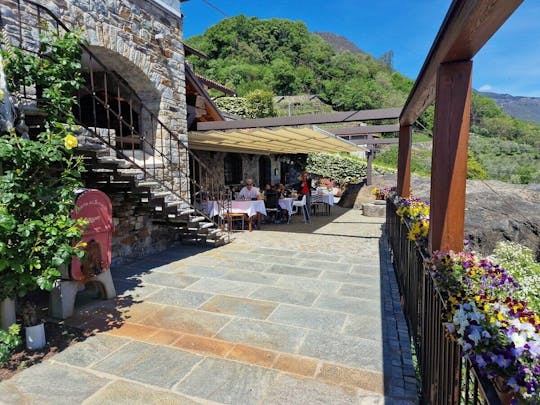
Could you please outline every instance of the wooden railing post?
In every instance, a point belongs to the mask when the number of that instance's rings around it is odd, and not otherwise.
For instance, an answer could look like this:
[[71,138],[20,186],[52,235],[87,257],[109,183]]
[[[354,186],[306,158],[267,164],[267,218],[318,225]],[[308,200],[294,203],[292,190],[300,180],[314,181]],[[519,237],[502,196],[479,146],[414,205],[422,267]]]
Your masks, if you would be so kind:
[[460,61],[441,64],[438,71],[435,104],[435,116],[431,176],[430,213],[430,224],[429,245],[430,251],[443,250],[463,251],[465,199],[467,164],[467,150],[469,134],[470,120],[472,61]]
[[412,126],[408,125],[409,126],[401,126],[399,136],[398,161],[397,191],[398,195],[407,198],[410,194],[410,167],[411,159],[412,137]]

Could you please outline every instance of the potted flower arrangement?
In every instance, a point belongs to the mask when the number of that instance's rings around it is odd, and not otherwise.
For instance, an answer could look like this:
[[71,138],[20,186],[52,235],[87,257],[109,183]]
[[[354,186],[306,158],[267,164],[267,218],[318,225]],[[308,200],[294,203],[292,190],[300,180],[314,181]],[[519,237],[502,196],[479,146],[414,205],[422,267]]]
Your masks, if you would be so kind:
[[523,399],[529,403],[538,403],[540,399],[540,316],[532,310],[525,301],[516,298],[520,285],[505,269],[488,259],[478,258],[472,253],[435,252],[429,263],[430,272],[436,282],[439,289],[448,301],[446,326],[450,336],[458,342],[462,348],[462,354],[470,360],[484,376],[495,381],[498,386],[511,393],[514,398]]

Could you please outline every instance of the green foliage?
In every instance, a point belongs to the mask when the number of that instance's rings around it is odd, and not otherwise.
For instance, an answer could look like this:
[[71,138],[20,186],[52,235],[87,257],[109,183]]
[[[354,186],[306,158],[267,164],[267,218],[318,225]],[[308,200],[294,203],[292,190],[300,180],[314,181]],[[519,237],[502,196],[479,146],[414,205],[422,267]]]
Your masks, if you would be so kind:
[[515,297],[516,299],[527,301],[529,305],[536,313],[540,313],[540,263],[535,261],[533,251],[530,249],[513,242],[499,242],[494,251],[495,260],[504,268],[517,280],[521,287],[517,292],[519,296]]
[[314,153],[308,155],[306,166],[306,170],[314,174],[324,177],[333,179],[340,183],[358,180],[366,176],[366,162],[351,155],[323,153]]
[[21,86],[30,86],[34,85],[41,90],[40,105],[46,112],[49,121],[65,122],[73,125],[74,120],[70,112],[75,101],[74,94],[83,81],[81,71],[81,38],[79,32],[71,32],[61,35],[55,31],[45,31],[40,37],[40,52],[44,57],[34,54],[26,53],[19,49],[2,50],[7,85],[10,92],[18,92]]
[[242,118],[261,118],[275,116],[276,114],[273,105],[273,94],[270,92],[262,90],[255,90],[247,94],[246,97],[222,97],[215,100],[217,106],[224,111]]
[[[71,34],[59,37],[55,32],[41,38],[44,42],[43,49],[48,51],[50,57],[58,57],[62,67],[53,67],[51,62],[42,62],[37,55],[26,55],[18,50],[12,50],[4,54],[8,61],[4,67],[11,86],[16,92],[19,85],[42,86],[44,102],[43,107],[47,113],[45,131],[38,135],[36,140],[22,139],[14,131],[0,135],[0,299],[24,295],[37,288],[49,290],[60,275],[59,268],[69,262],[73,255],[82,256],[80,246],[73,246],[74,241],[79,240],[86,220],[73,220],[70,216],[75,204],[75,189],[82,186],[80,174],[83,169],[82,161],[73,155],[72,149],[76,144],[76,138],[70,133],[68,124],[74,122],[72,111],[74,100],[72,94],[79,84],[76,73],[80,55],[73,47],[81,44],[77,35]],[[48,75],[45,79],[43,70],[35,66],[41,66]],[[69,57],[77,58],[72,64]]]
[[468,151],[467,168],[467,179],[474,179],[483,180],[488,179],[488,173],[486,169],[481,165],[475,157],[471,150]]
[[[209,77],[236,89],[240,95],[246,95],[256,89],[266,90],[281,95],[314,94],[337,111],[403,106],[413,85],[412,81],[391,68],[391,51],[377,59],[367,54],[347,51],[336,51],[318,35],[310,34],[304,23],[278,19],[261,20],[240,15],[223,21],[208,29],[205,34],[188,40],[189,44],[209,55],[210,60],[191,59],[196,69]],[[469,158],[469,177],[479,179],[487,177],[515,183],[540,182],[540,125],[511,118],[489,98],[473,92],[471,115],[471,132],[477,136],[471,138],[471,154]],[[423,150],[413,151],[413,170],[416,174],[430,175],[431,152]],[[430,105],[417,121],[417,126],[426,132],[433,133],[434,119],[434,107]],[[383,152],[376,162],[388,167],[396,168],[396,151],[391,149]],[[246,108],[233,105],[231,111]],[[252,117],[249,113],[236,114],[245,117]],[[299,109],[308,113],[314,111]],[[288,114],[288,110],[278,114]]]
[[512,140],[500,140],[494,141],[493,137],[471,134],[470,138],[469,147],[478,161],[487,171],[489,178],[496,179],[507,182],[527,184],[528,183],[540,183],[540,149],[536,146]]
[[292,95],[304,93],[315,94],[338,110],[389,107],[396,107],[403,104],[413,82],[390,68],[391,53],[387,54],[383,61],[364,54],[354,54],[348,51],[337,52],[324,40],[320,36],[309,33],[305,23],[279,19],[260,20],[241,15],[224,20],[210,28],[203,35],[190,38],[187,43],[209,55],[209,60],[192,59],[195,69],[203,72],[206,76],[235,88],[241,96],[258,88],[282,95]]
[[6,363],[11,357],[13,351],[20,345],[21,345],[22,341],[19,335],[20,331],[20,325],[16,324],[12,324],[7,330],[0,329],[0,366]]

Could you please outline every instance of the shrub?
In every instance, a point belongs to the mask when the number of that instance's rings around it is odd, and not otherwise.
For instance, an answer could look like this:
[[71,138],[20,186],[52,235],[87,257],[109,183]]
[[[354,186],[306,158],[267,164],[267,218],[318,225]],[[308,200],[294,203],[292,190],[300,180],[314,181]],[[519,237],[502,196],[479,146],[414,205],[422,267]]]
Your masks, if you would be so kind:
[[16,324],[12,324],[7,330],[0,329],[0,366],[6,363],[11,357],[12,352],[22,343],[22,341],[19,335],[20,331],[20,326]]
[[308,155],[306,169],[311,173],[324,177],[331,178],[340,183],[353,181],[363,179],[366,175],[366,162],[351,155],[347,155],[324,153],[313,153]]

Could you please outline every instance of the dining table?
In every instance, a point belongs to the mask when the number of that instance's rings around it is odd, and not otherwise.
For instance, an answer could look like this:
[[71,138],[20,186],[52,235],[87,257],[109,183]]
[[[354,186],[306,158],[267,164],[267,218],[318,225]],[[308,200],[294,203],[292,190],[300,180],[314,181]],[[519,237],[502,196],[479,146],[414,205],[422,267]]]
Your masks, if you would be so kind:
[[231,200],[231,207],[228,211],[224,207],[224,201],[207,201],[207,212],[210,217],[219,216],[223,218],[226,213],[244,213],[248,218],[248,228],[250,232],[252,229],[253,219],[256,219],[258,228],[260,229],[261,219],[261,215],[267,216],[264,200]]
[[330,215],[330,209],[334,204],[334,197],[332,193],[320,192],[321,191],[317,192],[312,192],[311,199],[311,204],[316,203],[321,203],[325,206],[327,214],[328,215]]

